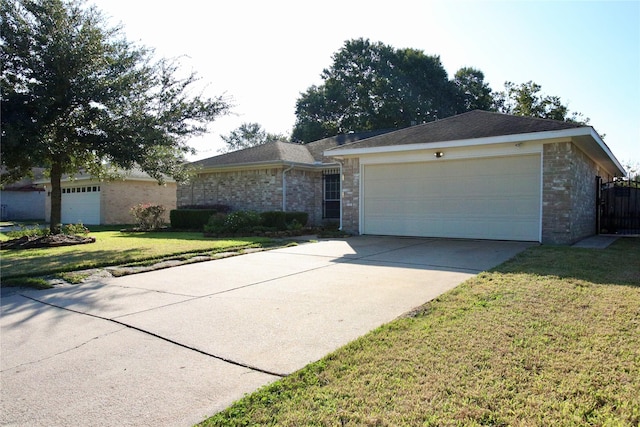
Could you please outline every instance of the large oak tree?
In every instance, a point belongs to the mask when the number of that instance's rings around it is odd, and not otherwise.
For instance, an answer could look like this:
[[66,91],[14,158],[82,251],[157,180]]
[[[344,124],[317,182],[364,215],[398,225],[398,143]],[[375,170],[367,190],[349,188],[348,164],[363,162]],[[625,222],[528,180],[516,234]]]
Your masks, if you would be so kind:
[[509,114],[585,123],[589,121],[579,113],[571,113],[559,97],[542,94],[540,85],[532,82],[517,84],[506,82],[504,91],[494,92],[484,80],[484,73],[472,67],[463,67],[456,72],[453,79],[449,80],[438,56],[431,56],[418,49],[397,49],[379,42],[375,43],[363,38],[346,41],[343,47],[333,55],[332,65],[321,73],[323,84],[310,86],[296,101],[296,121],[291,140],[298,142],[308,142],[350,131],[361,131],[400,128],[427,122],[476,109],[501,112]]
[[128,42],[119,27],[109,27],[103,15],[96,9],[74,0],[3,0],[0,4],[1,55],[1,149],[4,183],[29,175],[32,166],[46,167],[51,173],[51,228],[55,233],[61,220],[61,179],[64,174],[73,174],[83,170],[97,177],[103,176],[108,168],[130,169],[137,166],[161,182],[164,174],[180,178],[185,155],[193,150],[187,143],[188,137],[203,133],[208,123],[229,110],[229,103],[222,97],[208,98],[190,93],[197,78],[194,73],[181,75],[177,62],[164,59],[154,60],[152,50]]
[[423,51],[414,49],[396,49],[390,46],[360,38],[346,42],[342,49],[333,55],[333,64],[322,72],[323,83],[318,86],[314,85],[301,94],[296,104],[296,121],[292,137],[294,141],[308,142],[341,133],[390,128],[400,128],[449,116],[456,112],[455,85],[450,82],[438,56],[425,55]]

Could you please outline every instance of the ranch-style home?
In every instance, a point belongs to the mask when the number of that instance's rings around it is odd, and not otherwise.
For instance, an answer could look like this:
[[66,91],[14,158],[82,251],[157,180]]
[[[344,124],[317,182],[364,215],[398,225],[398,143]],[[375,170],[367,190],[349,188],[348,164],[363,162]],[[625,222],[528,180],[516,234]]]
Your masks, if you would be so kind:
[[533,241],[548,244],[569,244],[596,233],[596,214],[597,176],[607,181],[626,172],[593,127],[566,122],[514,116],[477,110],[437,121],[376,135],[329,138],[303,145],[275,142],[194,162],[199,174],[190,184],[178,185],[178,206],[225,204],[234,209],[304,211],[309,213],[310,222],[316,225],[326,221],[337,221],[345,231],[357,234]]

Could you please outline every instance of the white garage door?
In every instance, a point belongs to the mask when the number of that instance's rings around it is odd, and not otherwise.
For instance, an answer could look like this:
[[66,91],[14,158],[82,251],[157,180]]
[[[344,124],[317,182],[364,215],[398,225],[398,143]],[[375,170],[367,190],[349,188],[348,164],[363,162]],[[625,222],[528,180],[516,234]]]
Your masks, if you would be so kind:
[[540,241],[541,166],[539,154],[523,156],[449,161],[445,160],[419,163],[365,165],[363,183],[363,234],[489,239],[506,240]]
[[86,225],[95,225],[100,224],[100,186],[96,185],[85,185],[83,186],[78,186],[62,188],[62,206],[61,215],[63,224],[71,224],[82,223]]

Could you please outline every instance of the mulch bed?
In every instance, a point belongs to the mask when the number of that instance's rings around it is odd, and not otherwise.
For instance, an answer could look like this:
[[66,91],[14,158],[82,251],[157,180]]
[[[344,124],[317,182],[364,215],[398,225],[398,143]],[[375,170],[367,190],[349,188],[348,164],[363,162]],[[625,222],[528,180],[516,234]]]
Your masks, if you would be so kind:
[[68,235],[60,234],[58,235],[54,235],[35,237],[30,237],[26,236],[1,242],[0,243],[0,249],[20,249],[43,248],[75,245],[82,244],[95,243],[95,237],[88,237],[73,235]]

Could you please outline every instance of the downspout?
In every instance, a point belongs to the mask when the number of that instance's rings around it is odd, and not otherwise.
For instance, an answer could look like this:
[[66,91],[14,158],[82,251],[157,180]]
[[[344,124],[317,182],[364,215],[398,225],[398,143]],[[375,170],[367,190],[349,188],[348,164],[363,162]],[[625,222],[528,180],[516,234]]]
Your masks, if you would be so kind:
[[282,212],[286,212],[287,191],[286,178],[286,173],[294,169],[294,165],[292,163],[289,168],[283,170],[282,177],[282,189],[283,193],[282,198]]

